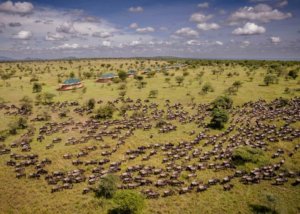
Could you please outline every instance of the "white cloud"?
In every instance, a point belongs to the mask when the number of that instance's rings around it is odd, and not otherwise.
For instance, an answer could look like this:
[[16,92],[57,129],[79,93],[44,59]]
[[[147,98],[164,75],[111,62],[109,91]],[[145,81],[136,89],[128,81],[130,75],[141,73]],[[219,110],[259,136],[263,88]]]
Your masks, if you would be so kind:
[[179,36],[190,37],[195,37],[199,36],[199,33],[196,31],[188,27],[183,27],[185,28],[182,28],[176,31],[175,34]]
[[222,46],[223,44],[224,43],[220,41],[216,41],[215,44]]
[[65,43],[64,44],[56,47],[51,48],[54,49],[76,49],[80,48],[80,45],[76,43],[71,44]]
[[135,46],[141,44],[141,41],[135,40],[129,43],[131,44],[128,45],[132,46]]
[[270,37],[270,39],[273,44],[277,44],[281,42],[281,38],[279,37]]
[[19,31],[18,33],[13,36],[13,38],[18,39],[24,40],[28,40],[32,37],[32,33],[29,31]]
[[198,25],[197,23],[197,28],[201,30],[207,31],[208,30],[216,30],[220,28],[220,26],[216,23],[199,23]]
[[283,0],[281,1],[276,5],[279,7],[284,7],[288,5],[288,1],[287,0]]
[[51,41],[64,40],[65,38],[64,36],[58,33],[54,33],[48,32],[45,38],[46,41]]
[[141,6],[136,6],[138,7],[131,7],[127,10],[130,12],[136,13],[141,12],[145,11],[144,10]]
[[189,40],[185,43],[192,46],[196,45],[200,45],[201,43],[197,40]]
[[133,29],[134,29],[138,28],[138,24],[136,23],[131,23],[129,27]]
[[111,46],[111,42],[109,41],[104,41],[103,40],[102,45],[106,47],[110,47]]
[[109,32],[94,32],[92,35],[93,37],[106,38],[112,37],[112,34]]
[[199,23],[201,23],[205,22],[213,17],[212,15],[207,15],[200,13],[195,13],[191,15],[190,20],[191,21]]
[[141,33],[146,33],[153,32],[156,30],[152,27],[146,27],[144,28],[138,28],[137,27],[136,32]]
[[244,48],[248,47],[251,43],[247,40],[243,41],[242,40],[240,47],[243,48]]
[[64,22],[64,23],[57,27],[56,30],[58,32],[69,34],[73,34],[77,32],[76,31],[74,27],[72,22]]
[[209,3],[207,2],[202,2],[204,3],[199,3],[198,6],[200,8],[209,8]]
[[264,27],[256,25],[255,23],[251,23],[250,22],[246,23],[243,27],[236,28],[232,33],[236,35],[250,35],[261,34],[266,32],[266,29]]
[[230,18],[229,16],[229,21],[231,24],[235,24],[241,21],[255,21],[268,22],[274,20],[281,20],[286,19],[292,17],[292,13],[284,13],[278,10],[273,8],[266,4],[259,4],[254,7],[247,7],[241,8],[235,12],[231,14]]
[[29,2],[18,2],[14,3],[11,1],[7,1],[5,2],[0,4],[0,12],[12,13],[19,14],[28,14],[32,12],[34,8],[34,6]]

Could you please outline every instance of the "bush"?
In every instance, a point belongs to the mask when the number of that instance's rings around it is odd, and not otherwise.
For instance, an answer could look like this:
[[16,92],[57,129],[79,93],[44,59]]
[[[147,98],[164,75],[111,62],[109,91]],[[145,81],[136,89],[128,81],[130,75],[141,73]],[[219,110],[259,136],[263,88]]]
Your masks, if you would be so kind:
[[118,75],[120,79],[120,80],[125,81],[127,77],[127,73],[124,71],[120,71],[119,70]]
[[257,164],[259,167],[264,165],[268,164],[268,158],[266,157],[265,156],[262,150],[257,149],[249,147],[250,146],[246,146],[244,147],[240,147],[234,150],[232,157],[233,164],[238,166],[241,165],[245,165],[246,163],[250,163]]
[[105,106],[101,107],[96,111],[96,113],[95,118],[98,119],[108,119],[112,118],[114,112],[114,108],[112,106],[108,105]]
[[27,120],[25,118],[21,117],[13,121],[8,124],[9,130],[8,128],[9,133],[13,135],[17,134],[17,130],[19,129],[23,129],[27,128],[28,124],[27,126]]
[[298,71],[296,70],[292,70],[288,72],[288,76],[292,78],[292,79],[296,79],[298,76]]
[[32,99],[27,96],[24,96],[20,101],[21,107],[20,107],[22,112],[24,112],[26,114],[31,112],[33,107],[32,104]]
[[42,94],[38,94],[36,97],[37,104],[38,103],[42,103],[44,105],[48,105],[52,103],[53,103],[53,98],[57,95],[47,92],[46,92]]
[[92,99],[89,99],[87,103],[87,107],[89,110],[94,109],[96,101],[95,103],[95,99],[91,98]]
[[42,91],[42,85],[40,83],[36,82],[34,82],[33,87],[32,91],[33,89],[33,93],[37,93]]
[[120,214],[136,214],[141,213],[141,212],[144,207],[144,199],[140,194],[135,192],[131,190],[124,190],[120,191],[117,191],[113,199],[115,206],[116,207],[109,211],[109,213]]
[[211,104],[212,104],[212,108],[218,108],[227,109],[231,109],[233,104],[233,100],[230,97],[226,96],[220,96],[216,98]]
[[221,129],[223,128],[225,123],[227,122],[229,118],[228,114],[224,109],[216,108],[214,110],[213,108],[212,114],[212,118],[209,124],[209,128],[210,127],[214,129]]
[[158,94],[158,90],[152,90],[149,92],[149,96],[147,97],[152,98],[156,98]]
[[272,75],[268,74],[270,75],[266,75],[264,78],[264,82],[266,86],[270,85],[271,84],[275,84],[277,80],[276,76]]
[[157,128],[161,128],[166,125],[167,125],[167,122],[163,120],[161,120],[157,122],[155,126]]
[[112,198],[117,190],[117,185],[118,177],[114,175],[109,174],[102,178],[101,177],[100,183],[98,189],[95,190],[96,197],[99,197]]
[[205,83],[202,88],[201,91],[202,89],[202,93],[207,94],[209,92],[213,92],[214,90],[211,84],[209,83]]
[[179,86],[183,83],[184,79],[184,77],[182,76],[176,76],[175,81],[176,79],[176,82],[178,85]]

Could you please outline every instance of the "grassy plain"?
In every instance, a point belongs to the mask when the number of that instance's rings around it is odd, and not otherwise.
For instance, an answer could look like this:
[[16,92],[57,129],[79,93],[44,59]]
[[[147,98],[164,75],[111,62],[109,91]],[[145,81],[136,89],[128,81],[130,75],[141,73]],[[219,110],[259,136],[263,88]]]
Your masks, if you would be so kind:
[[[139,89],[137,85],[137,80],[129,77],[126,81],[126,96],[135,99],[147,99],[151,90],[158,90],[157,97],[149,101],[157,103],[163,110],[166,98],[172,103],[179,102],[183,104],[185,110],[193,112],[190,106],[192,102],[199,104],[209,103],[219,96],[236,81],[241,81],[242,85],[236,94],[231,96],[235,107],[250,101],[256,101],[262,98],[268,102],[280,97],[291,99],[299,95],[299,79],[286,79],[288,71],[299,67],[300,63],[280,62],[260,62],[210,61],[201,61],[195,66],[167,70],[168,75],[160,71],[150,78],[144,77],[143,81],[147,82],[145,88]],[[19,100],[26,95],[34,101],[37,94],[32,92],[33,82],[29,81],[35,76],[42,85],[42,93],[47,92],[55,94],[53,102],[78,101],[82,106],[91,98],[105,102],[114,100],[119,97],[119,88],[122,83],[101,84],[95,82],[95,78],[101,73],[111,71],[150,68],[160,67],[171,64],[166,60],[122,59],[110,59],[32,62],[12,62],[0,63],[1,74],[15,71],[11,78],[0,81],[0,96],[5,103],[19,105]],[[230,191],[226,192],[222,190],[222,186],[216,186],[203,193],[192,193],[153,200],[147,200],[146,213],[168,213],[172,214],[191,213],[251,213],[250,204],[268,205],[265,194],[272,194],[276,199],[276,210],[280,213],[300,213],[300,187],[293,187],[289,184],[282,186],[273,186],[268,182],[264,181],[258,185],[243,185],[236,180],[232,182],[235,187]],[[11,167],[5,166],[10,155],[0,155],[0,213],[106,213],[111,206],[111,201],[104,199],[96,199],[93,194],[81,195],[82,189],[86,187],[85,183],[75,185],[73,189],[52,194],[45,180],[15,179],[15,173]],[[170,142],[177,143],[183,140],[190,140],[194,138],[187,133],[191,130],[202,131],[193,123],[185,125],[175,122],[178,131],[165,134],[158,134],[154,128],[147,132],[139,130],[126,141],[126,146],[121,148],[111,157],[111,161],[121,160],[128,149],[135,149],[140,145]],[[73,131],[66,134],[59,133],[49,136],[42,143],[36,142],[37,132],[31,145],[32,149],[31,153],[39,154],[40,158],[49,158],[53,162],[47,169],[51,171],[58,170],[70,170],[75,168],[70,161],[63,160],[62,156],[67,153],[75,153],[85,146],[93,145],[97,142],[90,141],[86,144],[67,147],[63,143],[55,144],[54,149],[46,150],[45,145],[51,142],[54,137],[61,137],[64,143],[70,136],[80,137],[79,131]],[[60,122],[71,118],[76,121],[84,121],[90,116],[86,115],[80,116],[72,111],[68,112],[68,117],[62,119],[48,106],[34,106],[30,119],[45,111],[52,116],[52,121]],[[80,74],[86,89],[61,92],[57,91],[59,77],[63,81],[69,77],[71,71],[78,78]],[[279,64],[282,73],[278,78],[278,83],[265,86],[263,81],[264,77],[272,64]],[[266,152],[269,157],[275,149],[280,148],[291,151],[297,142],[278,142],[271,146],[270,151]],[[293,160],[287,160],[286,166],[291,170],[300,172],[300,152],[294,154]],[[15,120],[16,116],[5,115],[4,111],[0,111],[1,120],[0,131],[7,129],[10,122]],[[207,170],[198,172],[198,176],[203,180],[207,180],[216,174]],[[8,146],[25,131],[19,130],[17,135],[10,136],[2,143]],[[201,93],[201,89],[205,83],[210,83],[215,91],[205,94]],[[161,163],[161,156],[155,156],[147,164],[159,167]],[[175,77],[185,74],[183,85],[178,86]],[[99,151],[90,154],[85,160],[99,158]],[[141,156],[129,163],[121,167],[141,163]],[[46,122],[29,122],[37,129]],[[115,141],[109,138],[104,138],[104,143],[113,145]],[[92,71],[92,77],[84,78],[82,73]],[[215,175],[221,179],[228,171],[223,171]],[[299,129],[299,120],[294,126]],[[102,65],[111,64],[109,69]],[[119,114],[114,114],[115,119],[119,118]],[[210,131],[210,133],[218,133],[221,131]],[[221,72],[217,74],[213,74],[215,70]],[[166,82],[166,78],[170,78],[170,82]],[[18,148],[14,152],[21,153]],[[286,88],[289,88],[289,92],[285,93]],[[198,76],[203,71],[203,77]],[[233,76],[228,78],[230,72]],[[96,104],[96,109],[101,105]],[[153,138],[148,137],[153,134]]]

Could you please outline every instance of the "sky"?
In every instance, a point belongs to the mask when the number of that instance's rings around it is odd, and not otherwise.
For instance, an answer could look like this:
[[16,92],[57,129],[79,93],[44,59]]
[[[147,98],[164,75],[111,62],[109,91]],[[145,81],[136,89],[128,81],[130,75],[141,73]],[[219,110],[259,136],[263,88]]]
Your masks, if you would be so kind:
[[24,59],[30,58],[53,59],[71,57],[85,58],[110,57],[144,57],[167,56],[194,58],[239,59],[300,59],[300,0],[209,0],[205,1],[197,0],[70,0],[66,1],[56,0],[4,1],[0,0],[0,58]]

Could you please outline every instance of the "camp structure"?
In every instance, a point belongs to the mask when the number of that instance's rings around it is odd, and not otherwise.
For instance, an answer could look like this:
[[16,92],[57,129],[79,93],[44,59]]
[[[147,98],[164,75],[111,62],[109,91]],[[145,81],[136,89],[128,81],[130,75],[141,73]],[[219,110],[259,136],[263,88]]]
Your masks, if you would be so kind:
[[130,70],[127,72],[127,76],[130,77],[134,77],[136,75],[136,71],[134,70]]
[[151,72],[151,69],[149,68],[147,68],[139,72],[142,74],[147,74]]
[[81,88],[83,87],[83,83],[78,79],[74,78],[71,78],[66,80],[61,84],[60,84],[59,88],[56,90],[63,91],[77,89],[77,88]]
[[96,81],[96,82],[101,83],[105,83],[112,82],[113,79],[119,76],[115,75],[117,74],[111,73],[104,73],[106,74],[102,74]]

